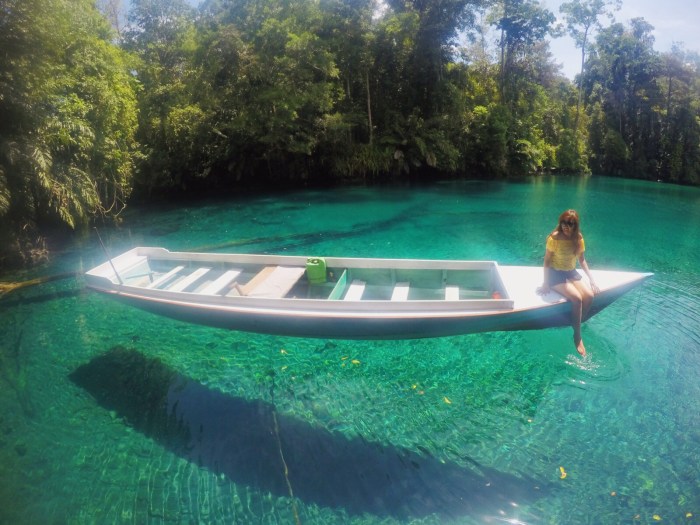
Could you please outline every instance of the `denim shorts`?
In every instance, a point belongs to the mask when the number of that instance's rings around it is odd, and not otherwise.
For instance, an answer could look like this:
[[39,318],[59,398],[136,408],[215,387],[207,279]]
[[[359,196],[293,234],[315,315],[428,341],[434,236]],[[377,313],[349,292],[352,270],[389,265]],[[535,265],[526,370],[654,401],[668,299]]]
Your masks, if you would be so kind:
[[555,285],[562,284],[568,281],[574,281],[581,280],[581,276],[576,269],[570,270],[558,270],[551,268],[547,268],[547,281],[550,287]]

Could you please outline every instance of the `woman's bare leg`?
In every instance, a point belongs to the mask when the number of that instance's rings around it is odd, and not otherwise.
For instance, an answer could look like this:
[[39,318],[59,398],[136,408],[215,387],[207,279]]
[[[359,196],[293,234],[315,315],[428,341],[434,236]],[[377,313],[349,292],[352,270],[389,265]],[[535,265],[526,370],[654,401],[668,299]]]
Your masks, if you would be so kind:
[[582,299],[582,320],[586,320],[588,318],[588,314],[594,298],[594,294],[591,288],[587,283],[582,280],[578,280],[571,283],[575,286],[579,293]]
[[581,335],[581,325],[583,314],[583,305],[584,301],[577,287],[572,282],[567,282],[552,286],[553,289],[571,302],[572,308],[572,323],[574,343],[577,351],[580,355],[585,356],[586,352]]

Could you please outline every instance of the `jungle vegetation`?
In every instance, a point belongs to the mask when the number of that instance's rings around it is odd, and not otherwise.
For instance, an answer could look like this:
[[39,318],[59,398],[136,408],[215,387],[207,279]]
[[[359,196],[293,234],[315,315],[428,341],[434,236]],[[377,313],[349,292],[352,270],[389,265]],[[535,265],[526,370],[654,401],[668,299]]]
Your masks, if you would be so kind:
[[[196,9],[184,0],[131,0],[128,10],[116,0],[7,0],[0,0],[0,244],[0,266],[31,263],[45,255],[45,238],[50,232],[81,229],[95,221],[115,219],[132,198],[147,202],[169,194],[186,198],[208,192],[236,192],[257,188],[455,177],[507,178],[546,172],[609,175],[700,185],[700,56],[679,46],[664,54],[654,50],[653,27],[642,18],[621,22],[612,19],[620,0],[571,0],[560,7],[562,23],[536,0],[204,0]],[[574,81],[565,78],[549,52],[549,41],[567,31],[581,50],[581,72]]]

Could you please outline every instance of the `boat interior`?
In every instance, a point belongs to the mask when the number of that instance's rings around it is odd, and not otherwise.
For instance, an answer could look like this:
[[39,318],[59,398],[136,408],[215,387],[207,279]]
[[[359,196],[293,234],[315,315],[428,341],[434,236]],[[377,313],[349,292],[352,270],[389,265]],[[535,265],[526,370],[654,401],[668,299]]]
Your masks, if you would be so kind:
[[503,285],[496,264],[478,269],[421,269],[326,267],[322,259],[310,258],[306,266],[284,266],[249,264],[235,264],[215,262],[162,260],[143,257],[128,268],[120,270],[120,277],[125,285],[148,289],[216,296],[245,296],[263,298],[300,298],[357,301],[404,301],[427,300],[446,301],[507,299],[507,293]]

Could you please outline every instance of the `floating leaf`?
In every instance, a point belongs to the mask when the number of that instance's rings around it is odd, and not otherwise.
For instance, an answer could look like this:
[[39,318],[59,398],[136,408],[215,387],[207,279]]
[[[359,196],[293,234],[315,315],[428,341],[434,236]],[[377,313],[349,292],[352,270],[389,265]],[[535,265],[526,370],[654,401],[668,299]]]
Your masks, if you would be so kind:
[[352,364],[357,365],[361,364],[361,362],[359,360],[355,359],[354,358],[351,362]]
[[443,399],[443,401],[447,404],[452,404],[451,400],[447,397],[445,396]]
[[567,476],[567,474],[564,468],[565,467],[560,466],[559,468],[560,472],[560,479],[565,479]]
[[655,521],[661,521],[662,519],[660,515],[656,514],[652,516]]

